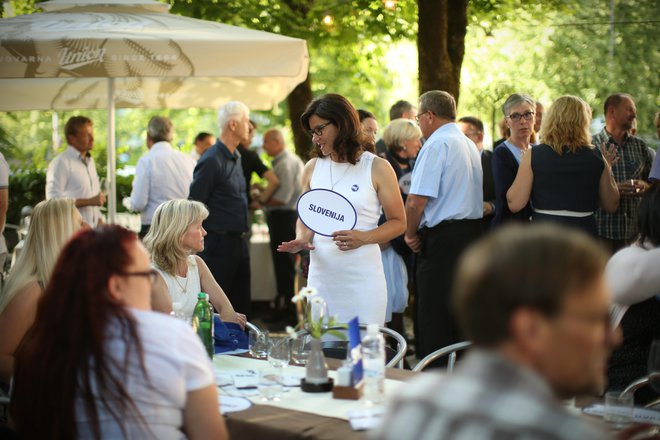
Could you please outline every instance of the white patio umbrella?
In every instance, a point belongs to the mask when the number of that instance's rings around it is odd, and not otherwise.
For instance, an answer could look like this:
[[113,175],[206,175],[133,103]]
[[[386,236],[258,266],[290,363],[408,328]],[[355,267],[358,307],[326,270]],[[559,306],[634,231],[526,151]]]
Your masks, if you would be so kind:
[[113,222],[116,209],[115,154],[115,108],[169,108],[216,107],[232,99],[241,100],[253,109],[270,109],[285,98],[307,76],[309,59],[305,40],[169,14],[169,5],[151,0],[53,0],[38,4],[47,12],[0,19],[0,111],[93,109],[104,108],[108,109],[108,219]]

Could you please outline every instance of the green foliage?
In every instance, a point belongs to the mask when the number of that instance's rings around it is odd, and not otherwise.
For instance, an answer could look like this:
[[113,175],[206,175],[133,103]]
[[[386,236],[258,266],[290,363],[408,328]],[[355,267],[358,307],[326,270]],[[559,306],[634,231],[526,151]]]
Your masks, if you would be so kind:
[[9,179],[9,199],[7,217],[7,223],[19,225],[20,217],[20,212],[23,207],[29,205],[33,207],[39,202],[45,199],[45,192],[46,174],[44,169],[28,168],[30,169],[19,169],[12,172]]
[[[9,182],[9,200],[7,218],[7,223],[16,224],[20,221],[20,212],[23,207],[28,205],[33,207],[45,198],[46,173],[46,169],[30,168],[13,170],[10,175]],[[133,176],[117,176],[117,198],[120,202],[124,197],[130,196]],[[117,203],[117,212],[128,212],[121,203]]]
[[655,0],[636,1],[620,0],[615,3],[615,22],[630,22],[615,25],[615,39],[611,58],[609,52],[609,3],[597,0],[563,1],[555,0],[550,4],[527,1],[523,8],[508,8],[517,1],[498,1],[479,0],[471,2],[470,23],[466,40],[466,55],[462,72],[460,115],[471,114],[481,118],[490,127],[502,118],[501,105],[508,95],[514,92],[525,92],[548,105],[554,99],[567,93],[583,97],[594,108],[594,118],[602,116],[603,101],[610,93],[625,92],[632,94],[637,104],[639,133],[653,139],[653,116],[660,104],[660,78],[657,73],[660,62],[660,52],[654,50],[660,37],[657,23],[648,22],[660,12],[660,7]]
[[640,133],[654,133],[653,118],[660,105],[660,77],[658,73],[660,66],[660,53],[657,49],[660,33],[657,19],[660,15],[660,3],[654,0],[619,0],[615,2],[614,19],[614,40],[610,50],[610,10],[605,3],[594,0],[582,0],[570,15],[556,15],[551,18],[556,25],[547,30],[548,47],[545,54],[546,62],[535,67],[534,74],[545,78],[548,86],[559,94],[574,94],[584,97],[594,107],[594,116],[603,114],[603,102],[608,95],[618,92],[629,92],[636,101],[638,117],[638,129]]

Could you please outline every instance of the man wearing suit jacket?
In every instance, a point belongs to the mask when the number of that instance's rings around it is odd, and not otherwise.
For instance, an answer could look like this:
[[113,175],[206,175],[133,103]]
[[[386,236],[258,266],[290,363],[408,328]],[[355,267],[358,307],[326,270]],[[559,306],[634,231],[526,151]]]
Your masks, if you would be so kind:
[[478,118],[470,116],[466,116],[459,119],[458,123],[459,127],[464,134],[475,143],[480,153],[483,172],[483,222],[484,232],[488,229],[495,212],[495,199],[496,199],[491,165],[492,151],[483,149],[484,127],[483,122]]

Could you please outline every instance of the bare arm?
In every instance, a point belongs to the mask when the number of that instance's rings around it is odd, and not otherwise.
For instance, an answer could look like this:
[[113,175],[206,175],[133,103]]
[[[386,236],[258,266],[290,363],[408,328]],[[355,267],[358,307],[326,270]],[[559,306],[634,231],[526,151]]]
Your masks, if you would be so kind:
[[38,283],[33,281],[16,293],[14,297],[0,315],[0,353],[0,380],[8,383],[14,371],[14,352],[31,326],[34,322],[36,315],[38,301],[41,295],[42,291]]
[[75,200],[75,207],[96,206],[101,206],[105,204],[105,195],[101,192],[96,195],[89,198],[80,198]]
[[221,319],[228,322],[235,322],[243,326],[245,325],[246,318],[243,314],[236,313],[231,303],[223,290],[219,285],[213,276],[205,262],[200,257],[195,256],[199,271],[202,292],[209,293],[210,301],[218,311]]
[[428,202],[428,197],[414,194],[409,194],[407,198],[405,207],[407,220],[407,226],[404,239],[407,245],[417,254],[421,249],[421,241],[417,232],[420,224],[422,215],[424,211],[425,207]]
[[168,288],[162,276],[160,273],[152,287],[151,298],[151,307],[153,311],[155,311],[168,314],[172,312],[172,299],[169,293]]
[[376,228],[368,231],[350,230],[336,231],[333,235],[333,239],[337,242],[340,249],[344,251],[358,248],[363,245],[385,243],[405,232],[406,222],[406,215],[395,173],[391,166],[386,160],[375,157],[372,170],[372,180],[386,218],[384,223]]
[[200,389],[187,392],[186,403],[183,412],[183,428],[188,438],[192,440],[203,439],[227,440],[229,438],[224,420],[219,412],[217,391],[214,384]]
[[611,167],[618,162],[619,158],[616,146],[612,145],[608,146],[604,143],[600,144],[600,149],[604,162],[604,167],[599,184],[599,201],[601,206],[606,212],[613,213],[617,211],[619,206],[620,196],[619,188],[614,178]]
[[606,212],[613,213],[617,211],[619,206],[620,198],[619,190],[611,170],[611,168],[607,162],[601,175],[599,186],[599,201],[601,206]]
[[267,202],[272,196],[278,188],[280,183],[279,179],[273,170],[269,169],[263,174],[263,178],[267,180],[267,185],[265,189],[260,193],[259,198],[259,202],[263,204],[261,201]]
[[533,184],[533,172],[531,164],[531,159],[532,151],[530,150],[523,154],[519,168],[515,179],[511,186],[506,193],[507,201],[510,210],[514,213],[518,212],[524,208],[529,201]]

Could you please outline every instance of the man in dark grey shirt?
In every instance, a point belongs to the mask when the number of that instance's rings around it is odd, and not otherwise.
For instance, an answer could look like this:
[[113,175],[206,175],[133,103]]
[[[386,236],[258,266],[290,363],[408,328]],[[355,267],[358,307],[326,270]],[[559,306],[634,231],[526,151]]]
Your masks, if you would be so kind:
[[247,140],[249,133],[249,109],[242,102],[232,101],[220,108],[218,119],[221,133],[216,143],[202,154],[195,168],[188,198],[205,203],[209,210],[209,217],[202,223],[208,234],[205,238],[205,249],[200,254],[208,266],[216,280],[226,293],[234,308],[244,314],[249,314],[251,301],[249,245],[248,233],[249,229],[245,181],[241,165],[241,156],[237,150],[238,144]]

